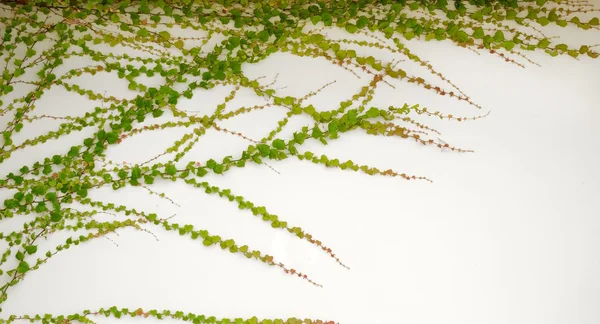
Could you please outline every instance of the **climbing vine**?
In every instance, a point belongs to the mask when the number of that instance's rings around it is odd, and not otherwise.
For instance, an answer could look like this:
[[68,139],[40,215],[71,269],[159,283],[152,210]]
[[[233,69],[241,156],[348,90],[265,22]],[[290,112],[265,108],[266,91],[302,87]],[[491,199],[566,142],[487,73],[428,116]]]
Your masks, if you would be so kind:
[[[351,172],[409,180],[432,181],[424,175],[411,175],[399,170],[377,168],[328,155],[319,155],[304,148],[306,142],[326,144],[354,131],[376,136],[393,136],[427,146],[463,153],[471,151],[441,141],[439,132],[422,121],[429,117],[461,122],[485,117],[480,106],[443,74],[410,50],[410,39],[450,42],[469,51],[496,56],[507,63],[523,67],[536,63],[526,55],[536,50],[552,56],[567,55],[577,59],[598,58],[597,44],[568,45],[544,34],[544,27],[551,25],[587,30],[599,30],[598,10],[585,0],[488,1],[482,0],[448,2],[444,0],[416,1],[330,0],[316,1],[270,0],[218,1],[201,0],[20,0],[0,2],[0,111],[2,134],[0,153],[0,184],[4,200],[0,208],[0,223],[16,219],[23,229],[0,232],[2,247],[0,265],[0,306],[8,299],[12,289],[57,254],[126,228],[147,232],[171,231],[209,247],[272,266],[315,287],[323,287],[311,276],[241,242],[189,224],[178,223],[164,215],[90,198],[89,192],[105,186],[117,190],[132,186],[144,187],[149,194],[176,203],[159,190],[164,181],[182,182],[206,194],[218,196],[277,230],[283,230],[322,251],[343,268],[348,268],[334,251],[297,224],[288,223],[283,215],[276,215],[263,206],[208,181],[208,174],[223,175],[252,163],[265,166],[277,172],[270,162],[294,159]],[[347,99],[323,111],[306,102],[332,83],[321,84],[304,97],[282,96],[276,87],[246,76],[243,68],[267,59],[273,52],[326,61],[350,72],[364,84]],[[135,309],[113,307],[67,315],[34,314],[24,315],[0,313],[0,322],[93,323],[98,316],[170,318],[197,323],[335,323],[329,319],[222,319],[179,311]],[[410,102],[382,108],[371,104],[377,86],[392,86],[397,80],[461,102],[475,110],[473,115],[455,116]],[[187,132],[164,151],[141,163],[131,164],[108,160],[107,151],[141,134],[178,128]],[[209,129],[244,139],[249,145],[235,156],[215,156],[203,162],[185,158]],[[52,88],[59,88],[102,104],[97,107],[65,116],[36,114],[37,102]],[[221,122],[257,111],[283,109],[286,113],[274,129],[266,129],[262,139],[253,139],[237,130],[224,128]],[[56,154],[12,170],[6,164],[14,154],[92,128],[92,136],[83,136],[77,145],[55,148]],[[83,87],[76,82],[84,75],[111,74],[127,81],[132,98],[120,98]],[[209,114],[178,109],[178,102],[222,85],[234,88]],[[267,103],[233,109],[228,104],[245,88]],[[59,127],[34,137],[19,136],[46,119],[59,120]],[[289,121],[302,114],[312,122],[294,130],[292,136],[281,135]],[[37,249],[40,242],[60,233],[72,235],[50,250]],[[398,61],[386,61],[363,53],[365,48],[391,53],[405,58]],[[69,70],[68,63],[71,58],[85,58],[90,64]],[[422,67],[422,76],[407,71],[407,63]],[[108,222],[95,216],[107,213],[118,217]],[[162,82],[149,84],[146,78],[158,78]],[[161,156],[169,156],[168,162],[157,162]]]

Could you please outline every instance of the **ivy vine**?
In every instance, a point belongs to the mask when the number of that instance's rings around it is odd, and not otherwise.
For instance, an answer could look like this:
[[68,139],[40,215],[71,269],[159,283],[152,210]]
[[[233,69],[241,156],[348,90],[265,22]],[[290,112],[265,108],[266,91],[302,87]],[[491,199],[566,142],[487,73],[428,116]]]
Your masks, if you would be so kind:
[[[169,197],[152,189],[167,181],[178,181],[235,204],[239,209],[320,249],[343,268],[348,268],[333,250],[306,230],[256,203],[207,181],[207,174],[225,175],[229,170],[256,164],[271,167],[268,162],[295,159],[311,162],[325,167],[408,180],[432,181],[428,177],[406,174],[400,170],[382,169],[311,152],[302,147],[307,142],[326,144],[354,131],[376,136],[392,136],[441,149],[470,152],[442,141],[438,131],[420,121],[419,116],[459,121],[476,120],[487,115],[455,116],[407,102],[385,108],[371,105],[375,89],[394,80],[404,81],[441,96],[450,97],[478,110],[480,106],[441,73],[409,49],[410,40],[445,41],[478,53],[484,52],[521,67],[535,63],[526,53],[539,50],[551,56],[566,55],[576,58],[598,58],[597,44],[568,45],[544,34],[544,26],[555,25],[586,30],[600,30],[598,11],[586,0],[477,0],[448,2],[444,0],[330,0],[314,1],[298,0],[155,0],[0,0],[0,75],[0,116],[3,121],[0,154],[0,186],[5,194],[0,211],[0,222],[10,219],[22,220],[22,230],[0,232],[0,239],[5,246],[0,259],[0,306],[19,283],[59,253],[125,228],[149,232],[156,230],[172,231],[208,247],[264,263],[317,287],[322,286],[303,271],[288,267],[271,256],[235,240],[155,213],[88,198],[89,192],[102,187],[123,188],[136,185],[174,203]],[[246,77],[243,68],[281,52],[296,56],[324,60],[352,73],[364,83],[357,92],[331,109],[320,111],[305,101],[328,87],[328,83],[302,97],[283,96],[271,85]],[[327,319],[222,319],[179,311],[132,309],[112,307],[66,315],[1,315],[0,324],[22,321],[52,323],[93,323],[98,316],[170,318],[195,323],[335,323]],[[187,132],[167,149],[146,162],[131,165],[107,160],[106,151],[140,134],[177,128]],[[103,104],[84,114],[64,116],[33,115],[37,102],[49,90],[57,87]],[[248,146],[239,154],[200,161],[186,160],[186,155],[209,129],[246,139]],[[275,106],[286,110],[286,115],[260,139],[252,139],[240,132],[220,126],[223,121]],[[90,128],[95,132],[72,147],[57,148],[57,154],[10,171],[2,165],[15,153]],[[179,100],[196,96],[199,90],[227,85],[234,88],[215,110],[205,115],[177,109]],[[78,77],[109,73],[126,80],[133,99],[119,98],[77,85]],[[390,62],[360,54],[359,48],[395,53],[424,68],[425,75],[414,75],[403,69],[403,62]],[[268,103],[229,110],[225,108],[241,89],[249,89]],[[18,135],[46,119],[60,120],[60,126],[39,136],[18,140]],[[295,130],[290,137],[280,135],[291,119],[299,115],[309,116],[311,123]],[[59,233],[72,233],[71,237],[48,251],[37,248],[40,242]],[[58,73],[70,58],[89,58],[94,64]],[[119,215],[114,221],[102,221],[94,216],[103,213]],[[144,77],[161,78],[161,86],[146,85]],[[178,29],[188,30],[199,37],[178,37]],[[127,54],[114,54],[113,47],[128,48]],[[173,156],[166,164],[155,161],[163,155]],[[171,118],[166,122],[152,122],[165,114]],[[329,32],[343,30],[343,37],[332,37]]]

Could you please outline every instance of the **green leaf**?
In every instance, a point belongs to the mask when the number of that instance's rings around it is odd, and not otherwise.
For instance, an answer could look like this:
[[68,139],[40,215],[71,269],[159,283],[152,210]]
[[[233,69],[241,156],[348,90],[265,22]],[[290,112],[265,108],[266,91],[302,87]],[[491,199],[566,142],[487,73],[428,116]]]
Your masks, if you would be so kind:
[[19,251],[15,254],[17,255],[15,256],[17,260],[22,261],[23,261],[25,256],[23,252]]
[[233,72],[237,74],[241,73],[242,71],[241,67],[242,67],[241,63],[239,62],[230,62],[230,66]]
[[319,114],[321,119],[324,121],[329,121],[331,119],[332,115],[333,114],[329,111],[324,111]]
[[134,179],[138,179],[141,178],[142,172],[140,167],[138,166],[137,166],[132,169],[131,177]]
[[264,144],[259,144],[258,143],[257,148],[259,151],[261,156],[265,157],[269,155],[270,151],[270,147],[268,145]]
[[358,27],[355,25],[350,23],[346,23],[345,27],[346,31],[352,34],[353,34],[358,31]]
[[337,119],[333,120],[328,124],[328,130],[334,138],[335,137],[337,136],[337,132],[339,128],[339,124]]
[[28,263],[24,261],[21,261],[18,265],[17,269],[17,273],[18,273],[22,274],[27,272],[28,270],[29,272],[30,267]]
[[87,197],[88,193],[87,189],[81,189],[77,191],[77,195],[83,198]]
[[54,192],[48,192],[45,196],[45,197],[48,201],[52,202],[56,201],[57,197],[56,193]]
[[27,48],[26,55],[28,58],[30,57],[33,57],[37,52],[34,50],[30,48],[28,50]]
[[217,164],[217,162],[213,159],[211,159],[206,162],[206,166],[211,169],[213,169]]
[[59,222],[62,218],[62,214],[56,211],[54,211],[50,213],[50,218],[52,222]]
[[221,164],[217,164],[213,169],[213,171],[217,174],[222,174],[224,170],[224,166]]
[[149,175],[145,175],[144,178],[145,183],[150,185],[154,183],[154,177]]
[[84,139],[84,142],[83,142],[85,146],[90,147],[92,146],[94,142],[93,138],[88,138]]
[[269,38],[269,33],[265,30],[261,30],[257,35],[259,39],[263,42],[267,42]]
[[72,158],[77,156],[78,154],[79,156],[79,148],[75,146],[72,146],[67,155]]
[[477,39],[481,39],[483,38],[485,34],[483,28],[479,27],[475,29],[473,33],[473,37]]
[[120,179],[124,179],[127,178],[128,174],[129,173],[125,170],[120,170],[118,173],[118,175]]
[[14,73],[14,77],[18,77],[24,74],[25,72],[26,71],[22,68],[18,68],[16,69],[15,69]]
[[141,37],[148,37],[149,35],[149,33],[147,29],[143,28],[142,28],[137,31],[137,35]]
[[589,46],[583,45],[580,48],[579,52],[580,54],[584,54],[588,52],[589,50]]
[[547,48],[550,43],[551,42],[547,39],[543,39],[539,41],[537,47],[541,49],[543,49]]
[[170,33],[166,31],[161,31],[158,33],[161,38],[165,40],[168,40],[170,37]]
[[279,150],[281,150],[285,149],[285,145],[286,146],[284,141],[280,139],[277,139],[272,142],[273,147],[274,147]]
[[574,58],[577,58],[579,54],[579,52],[575,50],[568,50],[568,55]]
[[165,173],[172,176],[176,174],[177,172],[177,168],[172,164],[170,164],[165,167]]
[[469,37],[467,33],[461,30],[457,33],[457,40],[462,43],[466,43],[469,39]]
[[197,176],[202,177],[208,173],[205,168],[200,167],[200,168],[197,169]]
[[513,41],[506,41],[503,43],[503,47],[508,51],[512,50],[514,48],[515,44]]
[[287,96],[284,98],[283,99],[283,103],[286,105],[292,105],[294,102],[295,101],[293,97]]
[[374,118],[379,117],[380,113],[379,109],[373,107],[369,109],[366,114],[368,118]]
[[26,246],[25,249],[27,253],[31,255],[37,252],[37,246],[33,245],[29,245],[31,246]]
[[117,142],[119,138],[117,133],[111,132],[112,133],[108,133],[106,139],[109,144],[113,144]]
[[504,33],[501,31],[496,31],[495,35],[494,36],[494,40],[496,43],[500,43],[500,42],[504,41]]
[[37,213],[41,213],[47,210],[47,208],[44,202],[40,202],[36,205],[35,210]]
[[568,50],[568,46],[565,44],[559,44],[555,46],[556,49],[562,51],[562,52],[566,52]]
[[347,56],[347,51],[343,50],[338,50],[336,53],[336,55],[337,59],[342,60],[344,60]]
[[459,29],[458,25],[452,24],[447,28],[447,33],[452,37],[456,35],[458,33]]
[[260,154],[259,153],[252,155],[252,159],[255,163],[260,164],[262,163],[262,161],[260,157]]
[[312,137],[316,139],[319,139],[323,135],[321,131],[318,126],[315,126],[312,131]]

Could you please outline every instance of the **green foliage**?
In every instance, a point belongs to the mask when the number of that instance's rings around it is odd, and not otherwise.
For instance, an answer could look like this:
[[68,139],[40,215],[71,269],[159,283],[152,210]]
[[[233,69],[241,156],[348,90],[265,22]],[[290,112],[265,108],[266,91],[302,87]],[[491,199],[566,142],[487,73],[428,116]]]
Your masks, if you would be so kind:
[[[92,199],[92,191],[106,186],[117,190],[130,186],[140,186],[175,205],[172,199],[153,190],[168,181],[180,182],[210,195],[217,195],[273,229],[284,231],[315,246],[347,269],[335,253],[301,227],[292,225],[263,206],[205,181],[253,163],[275,169],[270,164],[291,158],[342,171],[415,180],[428,178],[362,164],[304,150],[306,143],[326,145],[350,132],[361,132],[373,136],[391,136],[458,152],[468,152],[437,140],[437,131],[414,118],[419,116],[461,121],[486,117],[459,117],[411,105],[380,107],[370,106],[376,87],[393,80],[411,83],[435,94],[456,99],[481,109],[459,88],[408,48],[413,41],[442,41],[475,51],[499,56],[508,63],[523,66],[527,51],[540,50],[547,55],[598,58],[594,45],[567,46],[554,38],[518,30],[522,27],[567,26],[582,29],[599,29],[599,18],[584,19],[573,15],[579,12],[576,5],[557,0],[528,2],[527,6],[508,1],[471,1],[468,8],[459,1],[450,7],[446,1],[279,1],[275,0],[223,1],[175,0],[71,1],[68,6],[61,0],[4,1],[0,6],[0,49],[6,64],[0,75],[0,114],[6,122],[1,131],[0,166],[15,153],[88,128],[94,131],[71,147],[57,147],[55,153],[30,165],[22,165],[1,175],[0,187],[10,192],[2,204],[0,221],[12,218],[24,221],[21,231],[0,232],[0,239],[8,243],[0,261],[0,276],[7,275],[8,281],[0,287],[0,307],[12,288],[58,253],[127,228],[147,232],[149,228],[172,232],[209,248],[218,249],[263,263],[318,286],[308,275],[275,261],[274,257],[192,225],[172,222],[163,216]],[[319,111],[305,101],[321,92],[329,83],[301,97],[281,95],[277,89],[246,77],[243,67],[260,62],[278,52],[330,62],[368,81],[359,91],[329,110]],[[55,323],[92,322],[92,316],[172,318],[197,323],[334,323],[330,321],[303,319],[222,319],[178,311],[110,308],[67,315],[25,315],[20,319]],[[141,164],[116,164],[106,159],[106,151],[139,134],[177,128],[187,132],[163,152]],[[38,100],[55,87],[103,104],[90,112],[63,117],[33,114]],[[234,155],[184,163],[187,154],[209,129],[248,140],[248,148]],[[285,109],[286,115],[260,139],[255,140],[220,126],[220,122],[269,107]],[[182,98],[193,99],[199,91],[229,84],[235,88],[214,111],[193,114],[176,109]],[[121,99],[77,85],[78,76],[108,73],[125,80],[133,99]],[[425,68],[426,75],[411,75],[398,64],[363,55],[357,48],[389,51]],[[265,105],[225,109],[243,87],[269,102]],[[61,121],[57,129],[23,140],[16,133],[25,133],[43,118]],[[43,239],[66,233],[78,233],[45,252],[37,248]],[[281,135],[291,119],[303,114],[312,124],[294,130],[292,136]],[[81,68],[65,69],[67,59],[82,57],[95,63]],[[121,220],[99,221],[92,217],[103,212],[127,216]],[[323,26],[339,29],[343,37],[331,38],[321,33]],[[201,34],[207,37],[178,37],[178,28]],[[22,94],[12,93],[21,82],[33,86]],[[110,49],[119,45],[130,50],[126,55]],[[173,155],[165,164],[157,162],[158,156]],[[212,50],[204,48],[213,39],[220,39]],[[152,87],[144,77],[161,79]],[[520,28],[508,28],[507,20]],[[82,205],[89,208],[85,211],[75,208]]]

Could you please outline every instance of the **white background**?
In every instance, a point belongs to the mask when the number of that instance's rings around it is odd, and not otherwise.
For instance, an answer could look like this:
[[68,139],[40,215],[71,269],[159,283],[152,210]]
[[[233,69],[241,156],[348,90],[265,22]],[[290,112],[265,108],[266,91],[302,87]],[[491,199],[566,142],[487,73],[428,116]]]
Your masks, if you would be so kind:
[[[145,233],[123,230],[109,240],[96,240],[58,254],[10,291],[2,315],[48,313],[63,314],[102,307],[166,308],[222,317],[306,317],[333,320],[346,324],[379,323],[436,324],[440,323],[583,324],[600,323],[600,104],[600,60],[550,57],[542,53],[526,54],[543,67],[527,64],[526,70],[486,53],[479,55],[449,43],[410,41],[410,49],[450,79],[484,108],[480,111],[455,100],[443,98],[412,85],[390,81],[397,89],[381,84],[372,103],[382,108],[407,102],[458,115],[473,116],[492,111],[486,119],[461,123],[433,118],[421,119],[442,132],[442,140],[476,153],[456,153],[423,146],[412,141],[371,136],[361,132],[347,134],[325,146],[311,142],[306,147],[317,153],[431,178],[435,182],[409,181],[332,169],[291,158],[282,162],[270,162],[280,175],[266,167],[253,165],[208,178],[211,183],[227,188],[313,234],[331,248],[352,270],[343,269],[314,246],[277,229],[222,199],[179,183],[160,182],[152,188],[171,197],[181,208],[137,188],[117,191],[107,188],[90,193],[91,198],[126,204],[165,217],[175,213],[174,222],[191,224],[258,249],[311,276],[325,287],[321,289],[266,265],[158,229],[153,230],[160,241]],[[261,82],[270,83],[278,72],[277,84],[281,95],[301,96],[331,81],[338,81],[308,101],[321,110],[332,110],[371,80],[363,74],[361,79],[325,61],[275,54],[264,62],[243,68],[248,77],[266,76]],[[172,130],[135,137],[108,151],[109,159],[139,163],[158,154],[184,134],[185,130]],[[184,160],[203,161],[239,152],[249,144],[236,137],[213,131],[201,138]],[[77,115],[98,105],[56,87],[37,102],[36,114]],[[257,140],[265,136],[285,114],[285,108],[273,107],[221,124]],[[81,134],[16,153],[1,166],[2,175],[52,154],[65,152],[70,145],[81,142]],[[77,84],[119,97],[133,97],[126,81],[105,73],[81,77]],[[179,108],[211,113],[232,88],[228,87],[205,91],[196,90],[193,100],[182,100]],[[562,40],[574,44],[599,42],[598,31],[551,30],[568,37]],[[245,90],[226,109],[264,102]],[[40,123],[19,136],[28,137],[57,127],[55,123]],[[286,137],[310,120],[305,117],[295,117],[281,135]],[[377,56],[385,61],[402,58],[380,51]],[[64,70],[83,65],[73,58]]]

